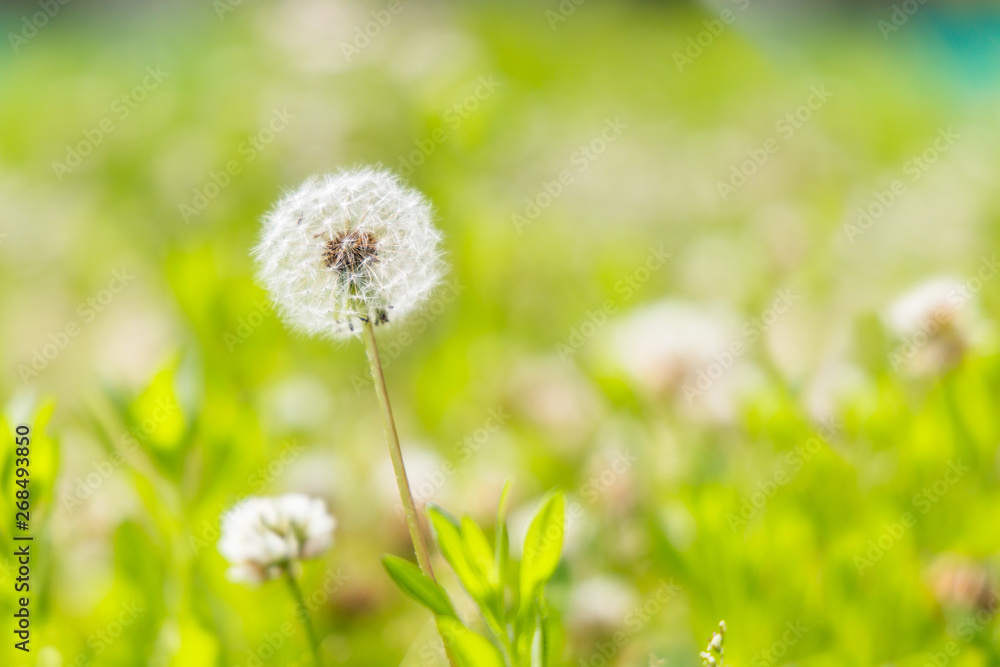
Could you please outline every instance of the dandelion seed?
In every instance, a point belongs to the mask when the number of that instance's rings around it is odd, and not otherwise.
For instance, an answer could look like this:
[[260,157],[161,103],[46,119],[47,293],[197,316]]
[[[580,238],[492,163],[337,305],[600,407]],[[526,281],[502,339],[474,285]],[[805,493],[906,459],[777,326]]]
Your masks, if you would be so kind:
[[241,502],[224,515],[218,550],[232,565],[228,573],[231,581],[257,583],[280,577],[291,565],[299,561],[317,558],[332,545],[336,521],[327,511],[323,501],[300,494],[288,494],[274,498],[251,497]]
[[264,218],[260,240],[253,253],[259,265],[258,274],[286,322],[307,333],[332,338],[346,338],[360,333],[360,323],[383,324],[400,321],[420,306],[445,274],[439,246],[441,235],[432,223],[432,208],[422,194],[405,186],[395,175],[385,170],[363,169],[311,178],[283,198]]

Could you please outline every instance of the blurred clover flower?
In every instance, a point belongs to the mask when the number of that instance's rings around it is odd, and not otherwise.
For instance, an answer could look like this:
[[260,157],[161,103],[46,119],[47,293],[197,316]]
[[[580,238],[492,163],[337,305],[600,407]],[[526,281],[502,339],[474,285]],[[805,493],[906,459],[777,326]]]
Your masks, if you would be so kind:
[[327,511],[323,501],[300,494],[288,494],[275,498],[250,497],[236,505],[224,515],[218,550],[232,565],[228,573],[230,580],[254,583],[258,583],[281,576],[296,562],[318,557],[332,545],[336,521]]
[[679,402],[692,416],[712,422],[725,423],[732,420],[745,397],[762,384],[761,374],[754,364],[743,358],[748,343],[760,335],[758,329],[742,335],[736,317],[726,310],[669,299],[638,308],[621,319],[616,325],[612,342],[618,363],[635,385],[649,394],[658,397],[683,398]]
[[441,234],[432,224],[432,208],[422,194],[407,187],[392,172],[367,168],[310,178],[283,199],[265,216],[260,240],[253,253],[259,264],[258,276],[288,323],[306,332],[333,338],[347,338],[355,334],[361,321],[377,324],[400,320],[422,303],[444,275],[444,266],[439,248]]
[[724,638],[727,627],[725,621],[720,621],[718,631],[714,633],[705,650],[700,653],[704,667],[724,667],[725,663],[724,658]]
[[883,318],[888,327],[901,338],[900,344],[889,357],[894,369],[906,364],[913,373],[924,375],[940,374],[959,364],[971,342],[977,318],[972,296],[960,281],[947,277],[937,277],[922,282],[900,296],[888,307]]
[[634,589],[626,580],[608,576],[596,576],[574,585],[570,592],[568,605],[569,613],[568,620],[570,625],[579,631],[617,629],[639,601]]
[[616,331],[616,349],[623,369],[643,388],[654,393],[677,391],[683,384],[693,382],[699,370],[712,362],[714,354],[728,347],[734,335],[728,318],[692,304],[667,300],[637,309],[621,321]]
[[994,573],[989,565],[971,558],[955,554],[944,554],[936,558],[926,570],[926,579],[935,598],[942,606],[978,611],[982,610],[995,612],[1000,598]]

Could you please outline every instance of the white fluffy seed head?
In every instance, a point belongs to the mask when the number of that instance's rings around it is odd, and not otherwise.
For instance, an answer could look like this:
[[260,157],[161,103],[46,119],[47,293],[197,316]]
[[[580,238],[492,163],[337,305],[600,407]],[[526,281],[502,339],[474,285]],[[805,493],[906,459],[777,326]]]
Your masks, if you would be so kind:
[[227,574],[231,580],[252,583],[258,583],[280,576],[283,568],[301,560],[317,558],[332,545],[336,520],[329,514],[323,501],[300,494],[288,494],[274,498],[249,497],[232,508],[223,516],[218,551],[232,566]]
[[287,322],[305,332],[337,339],[355,336],[364,320],[379,324],[399,322],[419,307],[441,280],[445,270],[440,249],[441,234],[432,223],[432,208],[422,194],[408,187],[390,171],[369,168],[313,177],[285,196],[264,218],[260,240],[253,253],[259,265],[258,276]]

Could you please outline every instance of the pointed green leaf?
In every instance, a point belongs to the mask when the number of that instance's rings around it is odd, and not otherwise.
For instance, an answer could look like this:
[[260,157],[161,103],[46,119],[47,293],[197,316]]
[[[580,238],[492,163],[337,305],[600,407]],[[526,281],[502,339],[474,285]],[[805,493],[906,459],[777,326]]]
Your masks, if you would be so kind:
[[530,608],[536,591],[552,576],[559,562],[564,536],[564,496],[560,493],[552,493],[543,503],[531,524],[525,539],[520,572],[520,596],[522,609]]
[[469,562],[461,531],[456,521],[441,509],[435,506],[429,506],[428,512],[438,546],[442,554],[454,571],[465,589],[475,601],[483,603],[489,599],[489,582],[478,572],[478,568]]
[[445,642],[460,667],[505,667],[503,657],[497,648],[488,640],[465,627],[457,620],[450,618],[439,618],[439,627]]
[[412,563],[396,556],[384,555],[382,559],[385,568],[390,576],[400,589],[415,600],[429,609],[437,616],[454,616],[455,612],[443,588]]

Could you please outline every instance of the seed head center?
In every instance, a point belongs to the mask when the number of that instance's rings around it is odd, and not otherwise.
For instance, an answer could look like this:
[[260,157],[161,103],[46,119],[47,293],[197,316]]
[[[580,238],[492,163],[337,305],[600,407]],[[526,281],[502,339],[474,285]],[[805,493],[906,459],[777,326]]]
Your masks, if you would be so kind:
[[324,244],[323,262],[326,266],[339,272],[353,273],[362,269],[365,265],[374,263],[378,260],[377,241],[375,236],[372,232],[355,229],[338,233],[335,237]]

